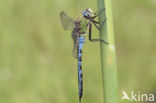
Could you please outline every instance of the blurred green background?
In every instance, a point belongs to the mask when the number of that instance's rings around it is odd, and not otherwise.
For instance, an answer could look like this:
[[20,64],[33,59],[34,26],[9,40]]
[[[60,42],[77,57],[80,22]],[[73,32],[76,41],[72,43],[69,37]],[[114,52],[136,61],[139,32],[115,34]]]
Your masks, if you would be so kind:
[[[91,1],[89,0],[0,0],[0,103],[78,103],[77,65],[77,61],[72,57],[72,52],[73,42],[71,38],[70,31],[64,31],[60,23],[59,12],[63,10],[71,17],[74,18],[81,15],[81,12],[90,6],[93,10],[97,10],[96,0]],[[156,28],[156,0],[112,0],[113,6],[114,30],[115,34],[118,75],[119,99],[120,100],[124,89],[129,95],[131,91],[145,93],[152,93],[156,95]],[[99,43],[93,43],[89,42],[87,37],[83,52],[84,93],[82,103],[103,103],[103,96],[101,74],[100,52]],[[94,29],[95,38],[98,37],[98,31]],[[126,101],[119,101],[122,103],[133,103]]]

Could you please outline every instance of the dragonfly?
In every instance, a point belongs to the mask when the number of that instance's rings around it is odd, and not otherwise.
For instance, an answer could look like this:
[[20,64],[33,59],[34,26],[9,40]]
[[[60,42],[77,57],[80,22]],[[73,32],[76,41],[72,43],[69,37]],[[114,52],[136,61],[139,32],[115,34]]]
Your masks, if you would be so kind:
[[62,25],[65,31],[68,30],[72,31],[71,34],[71,38],[72,36],[74,46],[73,49],[73,53],[74,59],[75,57],[78,61],[78,76],[79,98],[79,103],[81,103],[81,101],[83,94],[83,82],[82,65],[82,48],[85,41],[85,38],[89,27],[89,40],[92,42],[101,41],[105,43],[106,44],[108,44],[109,43],[105,41],[100,39],[92,39],[91,36],[92,28],[92,24],[99,30],[101,30],[102,27],[106,21],[106,17],[104,20],[105,21],[103,21],[101,26],[99,26],[99,22],[94,19],[106,8],[104,8],[98,12],[94,12],[91,8],[87,8],[86,10],[82,12],[82,16],[80,16],[75,20],[69,17],[68,16],[64,11],[60,12],[60,17]]

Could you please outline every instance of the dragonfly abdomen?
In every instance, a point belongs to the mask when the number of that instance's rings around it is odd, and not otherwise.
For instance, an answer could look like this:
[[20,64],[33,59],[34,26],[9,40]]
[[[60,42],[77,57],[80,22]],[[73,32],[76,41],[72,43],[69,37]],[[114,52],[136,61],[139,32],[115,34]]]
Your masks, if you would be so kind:
[[81,103],[81,99],[83,94],[83,80],[82,67],[82,48],[84,43],[85,37],[83,36],[79,36],[78,39],[78,77],[79,91],[79,99],[80,103]]

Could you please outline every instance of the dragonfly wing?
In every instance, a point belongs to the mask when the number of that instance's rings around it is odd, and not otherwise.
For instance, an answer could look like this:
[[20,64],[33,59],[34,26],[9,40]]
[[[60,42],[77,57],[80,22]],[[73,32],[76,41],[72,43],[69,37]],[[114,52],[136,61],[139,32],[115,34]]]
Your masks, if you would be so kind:
[[75,22],[73,19],[68,17],[67,14],[63,11],[61,12],[60,13],[60,17],[62,25],[65,31],[66,30],[73,30],[74,26],[74,22]]
[[78,58],[77,51],[78,45],[78,41],[77,36],[75,31],[72,31],[72,36],[74,48],[73,46],[73,56],[76,60]]

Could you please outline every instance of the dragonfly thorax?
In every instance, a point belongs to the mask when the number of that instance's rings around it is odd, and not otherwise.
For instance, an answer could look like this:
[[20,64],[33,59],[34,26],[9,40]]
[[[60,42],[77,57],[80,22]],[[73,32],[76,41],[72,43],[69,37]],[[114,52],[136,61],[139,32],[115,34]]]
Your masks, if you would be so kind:
[[80,17],[76,20],[75,25],[76,25],[75,28],[79,34],[86,34],[88,27],[88,20],[86,18]]

